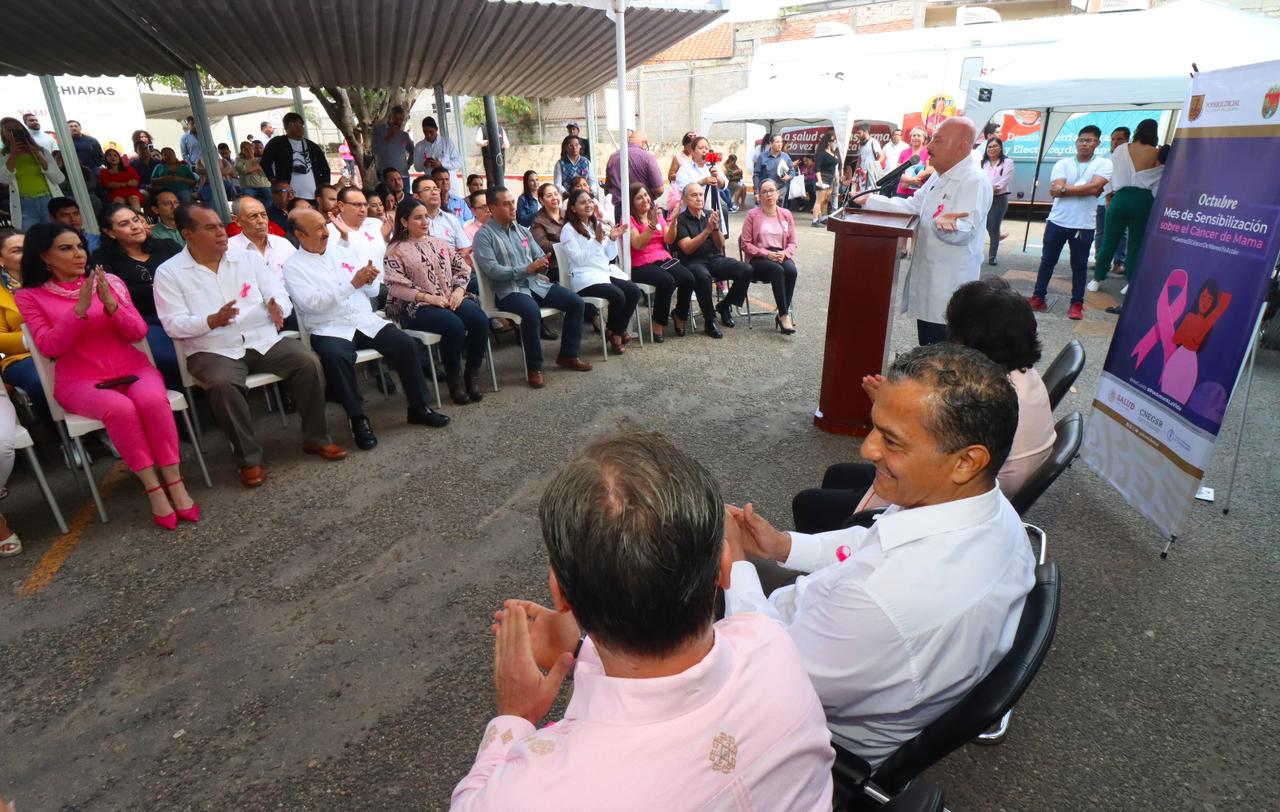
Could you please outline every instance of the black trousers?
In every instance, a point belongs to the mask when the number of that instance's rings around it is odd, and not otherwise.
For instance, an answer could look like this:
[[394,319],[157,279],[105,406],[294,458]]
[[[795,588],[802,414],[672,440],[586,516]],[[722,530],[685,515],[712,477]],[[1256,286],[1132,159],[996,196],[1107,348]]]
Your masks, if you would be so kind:
[[327,336],[311,335],[311,348],[320,359],[330,391],[341,403],[349,418],[364,416],[363,402],[356,376],[356,351],[360,349],[374,349],[383,355],[386,361],[398,372],[410,408],[422,409],[429,406],[427,385],[422,371],[421,344],[393,325],[387,324],[372,339],[357,331],[351,340]]
[[875,480],[875,466],[868,463],[839,463],[829,467],[824,476],[821,488],[807,489],[795,495],[792,505],[794,528],[803,533],[818,533],[852,526],[851,518],[863,496]]
[[921,320],[917,320],[917,327],[918,341],[921,347],[932,344],[942,343],[947,340],[947,325],[931,322]]
[[585,287],[576,293],[581,297],[597,297],[606,299],[608,303],[608,313],[607,328],[613,333],[620,336],[626,332],[642,293],[639,287],[631,280],[611,277],[609,283],[601,283]]
[[[731,286],[726,300],[731,306],[740,307],[745,303],[754,272],[749,264],[723,255],[717,255],[707,258],[688,259],[683,261],[685,267],[696,274],[707,274],[711,279],[729,281]],[[707,315],[707,308],[703,307],[703,313]],[[700,306],[703,300],[699,294]]]
[[[632,273],[632,281],[655,286],[652,318],[655,323],[665,327],[668,323],[673,294],[676,296],[675,312],[678,318],[687,319],[695,285],[694,275],[681,263],[677,262],[664,270],[661,263],[653,263],[633,268]],[[711,299],[711,281],[709,274],[705,277],[706,281],[705,299],[709,306]]]
[[759,256],[751,258],[750,265],[753,270],[753,277],[756,282],[769,283],[772,287],[778,315],[788,315],[798,275],[798,271],[793,260],[788,258],[779,263]]

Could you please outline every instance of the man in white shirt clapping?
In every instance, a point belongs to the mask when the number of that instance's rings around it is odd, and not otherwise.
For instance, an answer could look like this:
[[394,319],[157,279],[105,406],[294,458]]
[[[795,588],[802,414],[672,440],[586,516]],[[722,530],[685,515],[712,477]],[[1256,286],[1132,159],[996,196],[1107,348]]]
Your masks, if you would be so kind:
[[157,268],[153,287],[157,313],[167,334],[185,343],[187,369],[206,393],[216,421],[230,440],[244,486],[259,487],[268,478],[261,464],[264,452],[255,435],[244,386],[249,373],[270,373],[282,377],[292,389],[302,421],[304,452],[332,461],[343,459],[347,452],[330,441],[325,420],[324,379],[319,360],[294,339],[280,337],[279,331],[293,307],[280,280],[256,252],[231,249],[219,214],[200,203],[179,208],[174,219],[187,244],[184,250]]
[[[348,415],[356,445],[364,451],[377,446],[377,438],[364,411],[355,369],[357,349],[376,349],[398,372],[408,403],[407,421],[412,424],[439,427],[446,425],[449,418],[430,409],[427,385],[422,371],[419,343],[387,320],[373,313],[365,288],[373,284],[379,271],[370,261],[361,266],[348,246],[351,234],[341,217],[327,224],[323,215],[313,209],[300,209],[290,214],[290,227],[301,248],[285,265],[285,284],[299,313],[301,323],[308,333],[313,351],[319,356],[328,385]],[[332,225],[341,233],[341,240],[331,241],[328,229]]]
[[727,615],[762,611],[783,623],[798,648],[834,731],[853,742],[856,753],[875,766],[951,708],[998,664],[1012,646],[1026,597],[1034,583],[1034,558],[1019,516],[997,486],[995,475],[1010,451],[1018,419],[1016,394],[1004,371],[977,350],[943,342],[917,348],[895,360],[872,408],[873,431],[862,444],[862,455],[876,466],[875,492],[892,505],[869,527],[853,527],[812,534],[778,532],[748,506],[730,509],[745,554],[778,561],[789,569],[807,573],[765,597],[756,567],[744,559],[734,562],[726,595]]

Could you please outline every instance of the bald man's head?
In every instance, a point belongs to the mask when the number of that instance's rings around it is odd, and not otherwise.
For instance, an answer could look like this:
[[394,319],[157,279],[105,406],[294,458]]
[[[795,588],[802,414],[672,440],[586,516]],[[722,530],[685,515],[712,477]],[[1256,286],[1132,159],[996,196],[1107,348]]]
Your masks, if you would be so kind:
[[323,254],[327,246],[327,242],[329,237],[326,218],[319,211],[309,208],[298,208],[289,214],[290,229],[302,248],[310,253]]
[[964,117],[954,117],[946,120],[937,128],[928,147],[930,164],[938,174],[943,174],[969,156],[976,134],[975,124],[969,119]]
[[243,196],[237,200],[236,211],[236,221],[245,235],[252,241],[260,244],[268,234],[269,220],[265,207],[257,198],[250,196]]

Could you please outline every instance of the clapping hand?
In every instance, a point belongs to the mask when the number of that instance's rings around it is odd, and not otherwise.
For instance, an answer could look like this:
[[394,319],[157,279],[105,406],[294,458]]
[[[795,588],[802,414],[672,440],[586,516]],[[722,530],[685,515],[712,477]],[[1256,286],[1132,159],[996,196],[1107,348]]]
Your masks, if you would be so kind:
[[777,530],[767,521],[756,514],[750,502],[740,509],[731,505],[725,506],[728,512],[738,523],[743,532],[740,537],[742,549],[746,555],[769,559],[782,562],[790,555],[791,541],[790,535]]
[[358,289],[368,285],[376,279],[378,272],[371,260],[365,266],[353,274],[351,284]]
[[708,216],[708,224],[707,231],[713,231],[719,228],[720,222],[720,214],[718,210],[713,209]]
[[543,673],[535,660],[529,621],[526,608],[521,602],[507,601],[504,616],[497,625],[495,647],[495,687],[497,714],[519,716],[536,725],[549,711],[574,662],[571,652],[562,652],[553,661],[547,674]]
[[282,309],[272,297],[267,304],[267,310],[270,319],[277,330],[283,329],[284,317]]
[[627,225],[623,224],[618,224],[610,231],[609,236],[610,240],[616,240],[628,229]]
[[82,319],[86,317],[91,306],[96,287],[95,280],[92,276],[86,276],[79,291],[77,303],[74,309],[77,316]]
[[238,315],[238,309],[234,300],[232,300],[223,305],[219,310],[207,317],[207,324],[211,329],[215,329],[226,326],[232,322]]
[[879,373],[874,375],[867,375],[862,378],[861,385],[864,391],[873,404],[876,400],[881,387],[885,380],[884,376]]
[[509,600],[494,615],[495,622],[491,626],[491,631],[497,636],[501,624],[509,616],[511,607],[517,605],[523,607],[528,619],[529,633],[534,660],[540,668],[550,669],[562,653],[574,653],[582,635],[581,630],[571,612],[553,610],[531,601],[519,600]]
[[118,303],[108,282],[103,266],[99,265],[93,269],[93,281],[97,296],[102,303],[107,314],[112,316],[118,308]]
[[547,268],[550,262],[545,254],[529,264],[526,269],[528,275],[534,275],[541,272]]
[[385,212],[382,218],[382,234],[384,239],[389,240],[394,231],[395,221],[395,216],[394,212]]
[[333,224],[338,231],[342,240],[349,241],[351,232],[351,227],[347,225],[335,211],[330,211],[327,216],[330,223]]

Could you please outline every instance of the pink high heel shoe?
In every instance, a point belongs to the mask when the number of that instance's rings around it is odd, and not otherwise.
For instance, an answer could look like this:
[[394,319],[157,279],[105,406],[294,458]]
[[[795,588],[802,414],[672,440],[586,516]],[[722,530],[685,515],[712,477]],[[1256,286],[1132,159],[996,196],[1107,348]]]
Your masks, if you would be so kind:
[[[198,503],[193,502],[192,506],[184,509],[175,507],[175,513],[178,519],[192,523],[197,523],[201,517],[201,509]],[[162,484],[166,489],[184,482],[183,478],[179,478],[177,481]]]
[[[178,513],[175,511],[163,516],[152,514],[153,520],[156,525],[167,530],[172,531],[176,529],[178,522]],[[145,495],[149,495],[164,488],[164,485],[159,485],[145,491]]]

